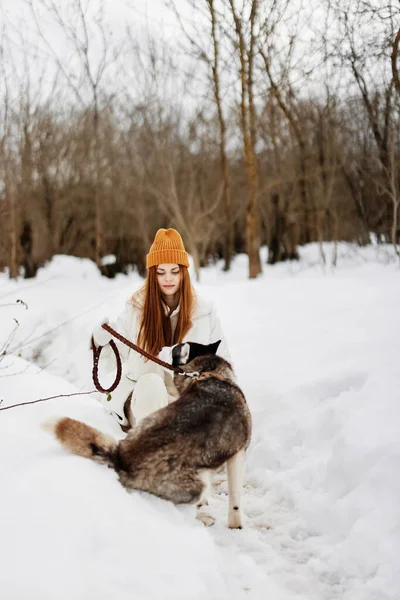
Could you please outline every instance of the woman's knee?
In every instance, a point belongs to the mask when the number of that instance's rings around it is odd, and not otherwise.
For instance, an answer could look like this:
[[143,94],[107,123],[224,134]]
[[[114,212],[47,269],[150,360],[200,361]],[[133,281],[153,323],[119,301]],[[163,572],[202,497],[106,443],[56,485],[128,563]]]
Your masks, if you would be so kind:
[[143,393],[158,393],[162,394],[167,391],[163,378],[157,374],[153,373],[148,373],[139,377],[135,388],[136,395]]

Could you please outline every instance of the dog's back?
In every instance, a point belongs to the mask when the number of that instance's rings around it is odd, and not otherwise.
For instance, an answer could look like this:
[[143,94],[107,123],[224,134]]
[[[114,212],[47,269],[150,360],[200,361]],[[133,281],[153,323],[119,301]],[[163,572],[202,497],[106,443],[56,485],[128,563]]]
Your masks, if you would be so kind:
[[[145,418],[139,425],[131,430],[126,438],[120,442],[118,449],[118,473],[124,486],[135,488],[139,485],[148,492],[157,487],[158,491],[157,496],[168,497],[162,490],[163,484],[160,485],[160,473],[163,480],[177,476],[182,480],[183,473],[189,482],[195,478],[199,470],[215,470],[238,452],[248,446],[251,434],[251,417],[243,394],[240,389],[234,382],[221,374],[230,371],[230,365],[220,357],[198,357],[184,368],[187,373],[196,372],[200,374],[195,381],[178,374],[178,387],[184,388],[179,398],[175,402]],[[174,489],[174,495],[167,499],[182,502],[188,500],[178,500]],[[192,501],[196,501],[195,485]]]

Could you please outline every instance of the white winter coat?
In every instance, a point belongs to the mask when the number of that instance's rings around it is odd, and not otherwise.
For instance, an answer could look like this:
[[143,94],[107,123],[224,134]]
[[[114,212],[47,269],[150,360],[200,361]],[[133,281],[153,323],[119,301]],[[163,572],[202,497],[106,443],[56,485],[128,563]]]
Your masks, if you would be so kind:
[[[138,353],[115,339],[122,361],[122,376],[121,381],[109,400],[103,400],[105,408],[110,412],[115,413],[119,422],[125,419],[123,409],[126,398],[134,390],[137,380],[145,373],[155,373],[163,377],[171,402],[176,396],[176,392],[172,378],[172,372],[167,371],[159,365],[151,361],[147,361]],[[222,331],[219,319],[213,303],[196,295],[196,300],[192,318],[192,326],[183,341],[190,341],[203,344],[207,344],[221,340],[217,354],[230,361],[230,356],[225,337]],[[123,336],[136,343],[140,324],[141,312],[140,300],[134,304],[130,298],[123,312],[112,326]],[[100,370],[112,370],[116,368],[115,358],[111,348],[108,344],[103,349],[100,361]],[[180,306],[169,316],[172,318],[176,317]]]

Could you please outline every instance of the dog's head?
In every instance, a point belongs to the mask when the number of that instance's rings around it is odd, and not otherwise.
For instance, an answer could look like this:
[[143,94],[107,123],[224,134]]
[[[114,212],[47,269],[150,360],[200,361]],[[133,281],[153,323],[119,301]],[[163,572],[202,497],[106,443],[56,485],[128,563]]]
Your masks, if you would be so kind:
[[175,374],[174,379],[174,384],[181,394],[193,380],[190,376],[192,372],[199,375],[206,372],[216,373],[230,380],[234,380],[234,376],[231,365],[224,359],[216,354],[220,341],[207,345],[190,342],[183,343],[175,345],[172,349],[172,365],[179,368],[189,375]]
[[178,344],[172,347],[172,365],[175,367],[184,365],[190,362],[199,356],[211,355],[215,355],[221,342],[221,340],[216,341],[216,342],[206,345],[193,342],[186,342]]
[[186,364],[198,356],[210,355],[215,355],[222,340],[219,340],[210,344],[201,344],[193,342],[189,342],[179,343],[171,347],[169,346],[163,348],[157,356],[163,361],[176,367]]

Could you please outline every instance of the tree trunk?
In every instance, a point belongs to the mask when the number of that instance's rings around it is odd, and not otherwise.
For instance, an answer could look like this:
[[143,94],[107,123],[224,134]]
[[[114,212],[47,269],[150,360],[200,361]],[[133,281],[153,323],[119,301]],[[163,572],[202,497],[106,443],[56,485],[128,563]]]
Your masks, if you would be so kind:
[[260,245],[260,234],[259,219],[258,215],[254,213],[254,211],[247,210],[246,219],[246,238],[247,252],[249,259],[249,278],[255,278],[261,273],[260,251],[259,253]]
[[22,265],[25,271],[24,276],[26,278],[31,278],[35,276],[37,271],[37,267],[34,260],[33,255],[33,236],[31,222],[25,221],[23,226],[23,230],[20,237],[20,243],[22,248],[23,256],[22,261]]
[[101,210],[99,189],[100,169],[99,142],[100,144],[99,135],[99,118],[96,94],[94,90],[94,123],[93,121],[94,129],[94,152],[95,170],[94,193],[95,215],[95,262],[99,269],[101,269],[101,264],[103,245],[103,232]]
[[207,0],[211,21],[211,34],[214,54],[212,68],[212,74],[214,89],[214,95],[217,107],[218,118],[220,130],[220,142],[219,146],[220,154],[220,165],[223,184],[223,199],[226,220],[224,242],[224,262],[225,260],[224,270],[227,271],[230,269],[234,246],[231,200],[228,166],[226,147],[226,125],[222,109],[222,103],[220,87],[219,70],[219,45],[217,37],[217,27],[214,0]]
[[10,221],[9,235],[10,245],[10,261],[9,265],[10,271],[10,277],[14,279],[18,277],[17,245],[16,219],[15,208],[15,199],[13,193],[7,185],[10,211],[9,221]]
[[246,244],[249,261],[249,278],[254,278],[262,272],[260,256],[260,234],[258,210],[258,176],[255,149],[255,112],[252,93],[252,81],[253,75],[252,71],[255,40],[253,36],[253,28],[259,0],[253,0],[251,14],[251,26],[252,30],[251,41],[247,51],[247,59],[242,23],[236,11],[234,0],[230,0],[231,9],[238,41],[240,66],[241,99],[240,106],[241,124],[246,170],[248,196],[246,212]]

